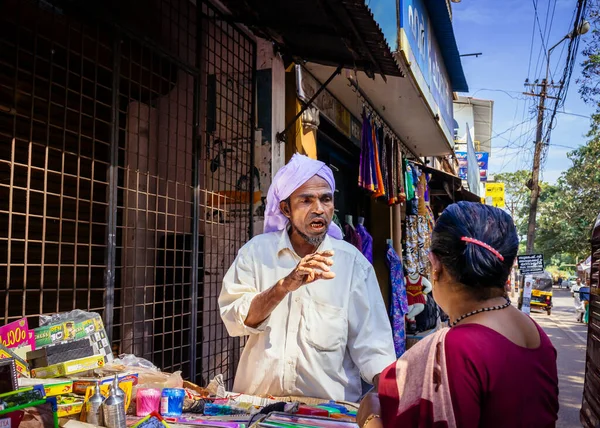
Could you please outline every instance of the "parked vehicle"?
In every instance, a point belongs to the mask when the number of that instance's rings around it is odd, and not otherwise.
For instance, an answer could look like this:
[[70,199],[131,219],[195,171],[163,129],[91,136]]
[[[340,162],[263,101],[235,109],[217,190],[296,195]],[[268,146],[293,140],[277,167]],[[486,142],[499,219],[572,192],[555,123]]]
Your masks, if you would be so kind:
[[[553,280],[552,275],[546,271],[545,272],[532,275],[534,280],[530,305],[532,307],[537,307],[546,311],[548,315],[551,315],[553,291]],[[519,290],[518,309],[522,308],[523,290],[521,287]]]
[[598,401],[598,391],[600,391],[600,370],[598,363],[600,360],[600,339],[598,333],[598,326],[600,323],[600,291],[599,287],[600,283],[599,279],[600,271],[600,214],[596,221],[592,234],[592,246],[591,250],[592,256],[590,274],[590,287],[585,286],[581,287],[584,291],[582,298],[588,298],[588,343],[586,353],[586,369],[582,405],[580,413],[580,421],[584,428],[598,427],[600,424],[600,401]]

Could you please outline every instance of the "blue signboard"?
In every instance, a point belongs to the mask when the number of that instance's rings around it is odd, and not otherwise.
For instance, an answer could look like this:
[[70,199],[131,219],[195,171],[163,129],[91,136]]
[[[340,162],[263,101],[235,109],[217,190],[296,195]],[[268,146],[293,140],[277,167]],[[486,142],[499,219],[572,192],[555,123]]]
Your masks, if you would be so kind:
[[489,160],[489,153],[487,152],[477,152],[476,154],[478,162],[478,164],[480,172],[480,181],[485,182],[487,181],[487,176]]
[[423,0],[400,0],[400,26],[403,34],[401,49],[407,53],[411,63],[416,62],[422,76],[422,81],[417,75],[417,81],[434,111],[437,109],[445,125],[451,139],[454,127],[452,98],[452,91],[449,79],[438,44],[435,38],[429,16]]
[[[487,181],[489,158],[489,153],[485,152],[476,152],[477,162],[479,167],[480,181],[485,182]],[[459,171],[458,175],[461,180],[468,180],[468,152],[455,152],[459,167]]]
[[468,175],[467,168],[468,170],[468,165],[467,152],[455,152],[458,163],[459,169],[459,173],[458,175],[461,180],[467,180]]

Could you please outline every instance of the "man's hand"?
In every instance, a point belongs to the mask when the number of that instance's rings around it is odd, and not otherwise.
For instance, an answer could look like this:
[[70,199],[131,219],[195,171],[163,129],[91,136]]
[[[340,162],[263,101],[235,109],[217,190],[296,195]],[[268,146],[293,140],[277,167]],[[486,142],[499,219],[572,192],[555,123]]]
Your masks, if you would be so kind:
[[294,291],[305,285],[320,279],[332,279],[336,275],[329,270],[333,263],[333,251],[325,251],[320,253],[315,253],[307,256],[302,259],[297,266],[288,276],[283,279],[278,281],[274,286],[256,296],[250,306],[248,314],[244,322],[247,327],[255,328],[268,318],[272,312],[285,297],[289,293]]
[[313,282],[320,279],[331,279],[335,278],[335,273],[330,271],[330,267],[334,264],[332,259],[334,251],[324,251],[305,256],[298,264],[296,268],[283,280],[282,285],[287,292],[292,292],[298,289],[302,286]]

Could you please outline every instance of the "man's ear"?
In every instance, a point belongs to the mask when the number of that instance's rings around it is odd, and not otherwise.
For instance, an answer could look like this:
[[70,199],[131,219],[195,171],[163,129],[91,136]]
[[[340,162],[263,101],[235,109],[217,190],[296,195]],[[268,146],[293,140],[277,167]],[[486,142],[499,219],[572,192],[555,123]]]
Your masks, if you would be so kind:
[[288,200],[284,200],[280,202],[280,209],[283,214],[289,219],[291,218],[291,214],[290,205]]

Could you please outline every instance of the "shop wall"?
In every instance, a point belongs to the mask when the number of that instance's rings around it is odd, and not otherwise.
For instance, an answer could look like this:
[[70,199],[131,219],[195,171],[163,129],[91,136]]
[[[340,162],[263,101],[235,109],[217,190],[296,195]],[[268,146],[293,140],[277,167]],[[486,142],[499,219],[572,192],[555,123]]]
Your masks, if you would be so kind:
[[259,173],[260,181],[259,180],[260,201],[254,204],[254,213],[253,236],[263,232],[266,198],[273,176],[285,163],[285,143],[277,141],[276,134],[285,128],[285,70],[282,58],[275,51],[272,42],[258,38],[257,43],[257,133],[255,140],[255,165]]
[[455,150],[466,152],[467,150],[467,133],[469,133],[472,140],[475,140],[475,135],[474,124],[475,122],[473,106],[471,104],[461,103],[454,103],[454,118],[456,122],[455,127]]
[[387,240],[392,238],[391,228],[392,220],[390,207],[384,204],[375,201],[371,201],[371,216],[370,229],[373,239],[373,264],[382,294],[387,307],[389,308],[390,288],[390,276],[388,267],[386,263],[387,251]]
[[0,209],[0,247],[9,248],[8,256],[0,253],[0,273],[8,285],[3,316],[5,322],[30,315],[33,327],[39,314],[80,309],[97,311],[103,315],[116,352],[132,352],[147,358],[165,370],[182,370],[186,378],[198,372],[201,382],[220,372],[230,379],[241,343],[228,337],[218,314],[217,298],[223,276],[242,244],[250,238],[250,205],[261,193],[250,195],[251,186],[260,190],[252,163],[255,50],[254,41],[227,22],[207,3],[198,2],[204,17],[201,38],[197,40],[196,6],[187,0],[154,0],[142,12],[118,18],[135,35],[121,34],[110,24],[84,24],[65,10],[59,15],[38,7],[37,1],[2,2],[0,19],[9,36],[1,44],[18,61],[0,70],[6,88],[1,103],[13,107],[14,114],[0,116],[0,196]]

